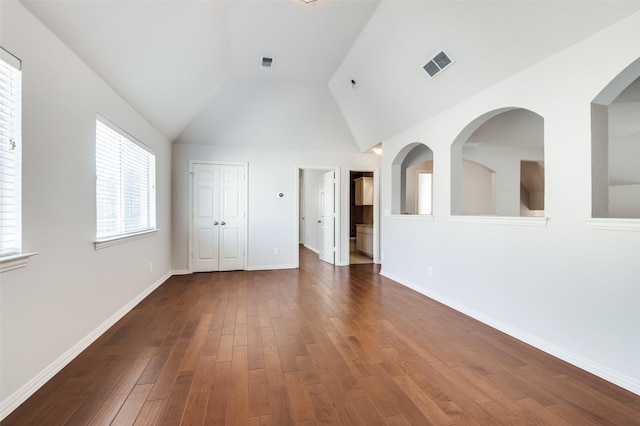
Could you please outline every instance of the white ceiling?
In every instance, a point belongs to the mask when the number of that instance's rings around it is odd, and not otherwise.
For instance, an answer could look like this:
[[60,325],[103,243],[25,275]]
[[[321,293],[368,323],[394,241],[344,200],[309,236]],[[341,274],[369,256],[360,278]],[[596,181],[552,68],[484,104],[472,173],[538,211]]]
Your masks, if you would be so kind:
[[[382,1],[349,54],[330,82],[330,87],[360,147],[365,148],[402,132],[477,93],[569,46],[640,9],[640,1],[511,1],[409,1]],[[430,56],[443,48],[456,62],[431,80],[421,68]],[[353,78],[359,83],[356,91],[347,82]]]
[[[21,0],[25,6],[125,99],[172,141],[194,134],[207,134],[207,122],[219,126],[229,122],[229,112],[255,108],[256,93],[271,93],[273,84],[292,86],[282,93],[291,93],[296,103],[304,93],[306,105],[321,104],[326,123],[341,123],[340,139],[364,151],[389,136],[401,131],[606,26],[640,9],[640,1],[571,1],[319,0],[307,5],[298,0],[145,0]],[[419,69],[425,59],[443,47],[457,62],[432,81]],[[259,71],[259,60],[264,55],[274,57],[273,71]],[[322,138],[310,139],[310,144],[323,144]],[[223,128],[220,138],[234,132]],[[357,80],[357,89],[351,88],[350,79]],[[250,91],[242,82],[251,82]]]
[[[22,0],[26,7],[124,98],[171,140],[175,139],[200,111],[208,105],[232,76],[258,76],[263,79],[283,79],[309,82],[325,86],[377,6],[377,1],[326,0],[308,4],[295,0],[203,0],[199,1],[179,0],[164,1],[122,0],[67,0],[63,1]],[[272,56],[274,60],[273,72],[266,72],[258,70],[262,55]]]

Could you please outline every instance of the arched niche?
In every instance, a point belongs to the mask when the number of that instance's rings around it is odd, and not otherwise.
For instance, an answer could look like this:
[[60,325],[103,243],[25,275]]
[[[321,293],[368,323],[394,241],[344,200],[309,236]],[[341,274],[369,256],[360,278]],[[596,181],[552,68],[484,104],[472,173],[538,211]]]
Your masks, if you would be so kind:
[[[488,112],[476,118],[463,129],[453,142],[451,148],[451,215],[539,216],[544,215],[544,119],[539,115],[525,108],[507,107]],[[488,181],[493,186],[491,191],[487,190]],[[483,179],[482,186],[476,179]]]
[[591,125],[592,135],[591,148],[592,192],[592,218],[640,218],[640,135],[640,57],[617,75],[593,100],[591,106]]
[[[404,147],[397,155],[392,163],[392,214],[419,214],[420,200],[424,206],[424,199],[428,194],[429,200],[428,199],[429,209],[422,214],[431,214],[432,209],[431,200],[431,193],[432,187],[425,187],[425,181],[430,186],[432,185],[432,179],[420,179],[420,174],[428,174],[432,176],[433,172],[433,151],[426,145],[418,142],[414,142]],[[423,200],[420,199],[422,193]]]

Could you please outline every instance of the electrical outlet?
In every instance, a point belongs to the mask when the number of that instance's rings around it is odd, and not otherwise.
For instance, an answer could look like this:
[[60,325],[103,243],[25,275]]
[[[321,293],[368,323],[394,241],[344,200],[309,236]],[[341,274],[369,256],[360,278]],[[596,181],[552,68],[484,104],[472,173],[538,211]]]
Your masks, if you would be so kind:
[[273,253],[274,255],[278,255],[279,254],[279,250],[278,248],[274,248]]
[[432,276],[431,275],[433,274],[433,270],[432,265],[428,265],[428,275]]
[[149,264],[149,271],[152,272],[153,270],[153,264],[151,261]]

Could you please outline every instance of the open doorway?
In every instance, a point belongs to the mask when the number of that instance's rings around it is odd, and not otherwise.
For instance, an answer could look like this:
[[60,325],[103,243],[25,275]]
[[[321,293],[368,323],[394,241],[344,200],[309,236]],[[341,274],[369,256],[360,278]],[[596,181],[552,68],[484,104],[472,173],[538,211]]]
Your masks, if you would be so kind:
[[360,264],[373,263],[374,259],[374,189],[374,174],[370,171],[350,171],[349,224],[350,235],[349,236],[349,264]]
[[299,244],[318,254],[319,259],[331,264],[339,264],[340,214],[339,182],[340,178],[339,169],[318,167],[299,167],[298,172],[298,234]]

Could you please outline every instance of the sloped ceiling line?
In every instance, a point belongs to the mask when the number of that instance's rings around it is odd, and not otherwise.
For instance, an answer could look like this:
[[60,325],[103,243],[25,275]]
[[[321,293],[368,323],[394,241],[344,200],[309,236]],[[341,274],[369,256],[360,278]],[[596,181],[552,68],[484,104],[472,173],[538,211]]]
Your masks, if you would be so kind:
[[[324,126],[305,130],[291,119],[283,138],[270,142],[308,149],[327,149],[327,138],[338,138],[329,145],[344,144],[342,149],[366,151],[376,144],[411,127],[519,71],[640,9],[638,1],[567,1],[537,2],[417,0],[319,0],[308,5],[296,0],[209,0],[199,1],[75,0],[59,1],[21,0],[22,4],[171,141],[207,143],[247,143],[227,138],[242,128],[203,129],[203,115],[217,113],[212,122],[219,126],[270,126],[273,131],[284,122],[268,124],[258,112],[244,119],[222,120],[227,109],[242,113],[255,110],[257,104],[270,109],[275,107],[256,100],[256,94],[269,94],[275,85],[284,89],[277,105],[285,112],[305,95],[305,104]],[[428,55],[445,47],[456,59],[456,65],[431,81],[421,68]],[[267,53],[278,62],[270,73],[260,73],[258,62]],[[312,132],[326,131],[325,137],[306,137]],[[358,82],[356,91],[349,82],[353,79]],[[219,137],[202,138],[208,132]],[[326,128],[339,127],[337,134]],[[265,143],[254,137],[252,143]]]

